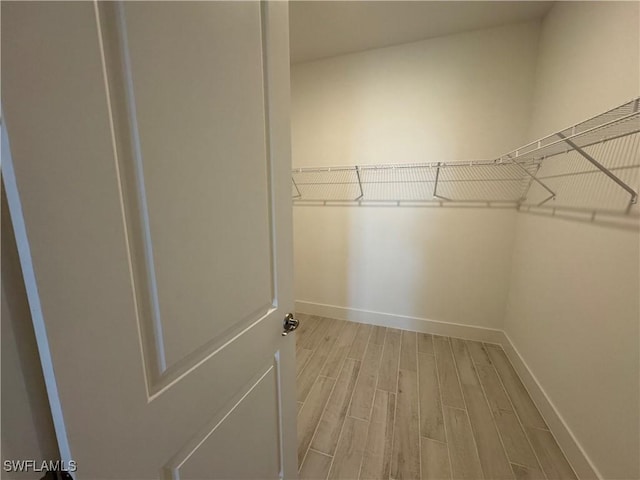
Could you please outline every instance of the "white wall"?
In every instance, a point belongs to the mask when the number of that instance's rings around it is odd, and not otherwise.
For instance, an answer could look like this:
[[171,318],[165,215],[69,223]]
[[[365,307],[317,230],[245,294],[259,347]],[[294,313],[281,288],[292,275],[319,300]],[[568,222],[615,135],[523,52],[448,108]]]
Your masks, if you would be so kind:
[[[294,167],[309,166],[437,161],[492,158],[523,143],[526,134],[538,41],[539,22],[531,22],[411,43],[292,66],[292,135]],[[514,210],[411,207],[331,207],[295,206],[294,213],[295,276],[296,300],[486,327],[501,327],[508,288],[515,215]]]
[[492,158],[520,145],[525,137],[528,124],[539,29],[538,21],[438,38],[292,65],[292,137],[294,166],[396,163]]
[[303,206],[294,208],[294,240],[297,300],[413,317],[488,327],[500,328],[504,313],[513,236],[513,210],[494,210],[417,207],[328,207]]
[[[602,478],[639,479],[639,427],[640,421],[639,372],[639,345],[640,239],[638,232],[524,214],[518,214],[512,273],[505,330]],[[640,94],[640,23],[638,3],[586,2],[557,3],[543,21],[532,118],[529,134],[531,140],[620,104]]]

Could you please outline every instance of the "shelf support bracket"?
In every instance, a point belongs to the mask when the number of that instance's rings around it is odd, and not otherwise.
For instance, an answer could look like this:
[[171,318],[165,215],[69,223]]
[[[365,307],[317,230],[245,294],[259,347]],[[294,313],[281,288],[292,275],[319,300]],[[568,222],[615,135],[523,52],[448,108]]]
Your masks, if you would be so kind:
[[[547,185],[540,180],[535,175],[531,173],[524,167],[519,163],[512,158],[511,155],[506,155],[506,157],[529,177],[534,181],[544,188],[551,195],[545,199],[537,205],[539,206],[543,204],[552,199],[555,199],[556,195]],[[519,200],[522,202],[523,199]]]
[[362,199],[364,195],[359,168],[356,164],[355,169],[359,186],[360,194],[355,200],[356,201]]
[[[532,182],[533,184],[533,179],[530,177],[526,188],[523,193],[521,197],[521,202],[525,201],[527,199],[528,193],[531,187]],[[541,167],[541,163],[538,163],[535,171],[532,176],[536,176]]]
[[438,162],[437,165],[436,175],[435,179],[433,193],[431,197],[441,199],[439,200],[451,201],[451,199],[441,196],[437,194],[437,189],[439,178],[440,171],[441,167],[441,162]]
[[292,175],[292,180],[293,186],[294,186],[297,193],[298,194],[293,196],[294,199],[298,199],[302,197],[301,193]]
[[638,194],[634,190],[617,176],[605,167],[572,141],[561,133],[557,133],[558,136],[573,149],[607,176],[622,188],[629,193],[631,197],[629,207],[633,204],[637,204]]

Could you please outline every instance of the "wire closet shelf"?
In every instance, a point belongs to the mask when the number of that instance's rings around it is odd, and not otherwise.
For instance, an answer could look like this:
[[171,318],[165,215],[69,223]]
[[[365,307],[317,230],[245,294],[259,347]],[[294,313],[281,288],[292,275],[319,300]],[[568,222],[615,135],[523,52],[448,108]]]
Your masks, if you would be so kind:
[[640,180],[640,97],[618,107],[536,141],[492,160],[390,164],[297,168],[292,171],[292,195],[294,204],[408,204],[433,204],[441,206],[459,204],[482,206],[506,205],[521,208],[543,207],[576,209],[626,215],[632,213],[632,206],[637,203]]

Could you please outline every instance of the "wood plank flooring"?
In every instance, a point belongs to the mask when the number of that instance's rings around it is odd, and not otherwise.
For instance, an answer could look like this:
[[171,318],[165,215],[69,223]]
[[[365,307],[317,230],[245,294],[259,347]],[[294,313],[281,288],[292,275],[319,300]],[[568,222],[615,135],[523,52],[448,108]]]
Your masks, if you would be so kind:
[[296,335],[298,422],[298,466],[301,479],[547,479],[577,479],[572,469],[501,347],[477,342],[298,314],[301,325]]

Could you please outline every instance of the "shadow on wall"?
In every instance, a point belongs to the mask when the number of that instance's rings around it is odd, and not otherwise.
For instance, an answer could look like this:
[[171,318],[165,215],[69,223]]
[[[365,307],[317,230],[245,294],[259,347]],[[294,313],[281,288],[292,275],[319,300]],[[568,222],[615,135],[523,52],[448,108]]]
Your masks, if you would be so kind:
[[[456,323],[501,328],[511,272],[511,260],[517,214],[515,208],[485,207],[435,206],[431,203],[420,206],[382,206],[352,203],[339,205],[299,205],[295,207],[296,299],[307,302]],[[563,198],[559,193],[556,206],[550,205],[537,208],[521,207],[520,212],[532,215],[552,216],[558,221],[585,222],[595,227],[639,231],[638,216],[634,208],[630,216],[562,206]],[[601,194],[618,187],[612,182],[600,182]],[[574,180],[582,173],[567,174],[569,184],[583,184]],[[640,167],[634,165],[628,172],[640,172]],[[585,172],[585,179],[593,174]]]
[[[630,194],[613,179],[602,172],[577,151],[570,151],[544,161],[535,176],[556,194],[556,199],[545,203],[542,207],[535,207],[548,194],[540,185],[532,183],[525,206],[520,207],[521,212],[550,215],[566,220],[590,223],[605,227],[633,230],[639,230],[640,209],[638,204],[630,204]],[[636,192],[640,191],[640,132],[627,136],[592,145],[583,149],[585,153],[605,167],[609,172]]]
[[584,212],[568,210],[561,207],[558,208],[552,207],[545,208],[528,207],[518,210],[522,213],[539,216],[548,217],[552,217],[559,220],[589,224],[600,227],[631,231],[640,232],[640,226],[638,216],[613,216],[606,214],[598,213],[598,211],[588,211]]
[[[510,265],[515,227],[516,210],[512,206],[480,204],[468,205],[451,202],[412,204],[381,204],[353,201],[335,203],[299,202],[295,208],[297,299],[310,302],[450,322],[500,328],[509,285]],[[521,213],[549,216],[561,221],[585,223],[598,227],[640,232],[640,212],[638,204],[629,209],[629,193],[575,152],[569,152],[544,161],[536,176],[554,190],[557,198],[537,207],[538,202],[549,194],[537,184],[532,182],[525,202],[518,209]],[[588,147],[588,152],[636,191],[640,186],[640,136],[636,134]],[[336,187],[344,194],[344,184]]]

